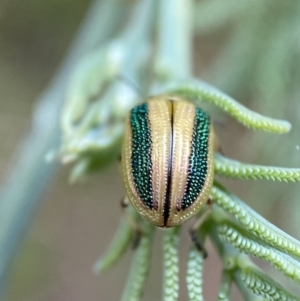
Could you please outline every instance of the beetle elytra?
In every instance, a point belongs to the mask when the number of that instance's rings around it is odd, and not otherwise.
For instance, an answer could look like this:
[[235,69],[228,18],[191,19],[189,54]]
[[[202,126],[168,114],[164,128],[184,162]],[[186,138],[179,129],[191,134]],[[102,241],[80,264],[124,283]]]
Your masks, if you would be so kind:
[[126,121],[122,155],[122,171],[127,196],[132,205],[143,218],[158,227],[169,227],[178,226],[196,214],[207,202],[213,182],[213,167],[214,135],[213,126],[208,114],[190,102],[180,97],[171,95],[160,95],[148,98],[146,102],[133,108],[128,115]]

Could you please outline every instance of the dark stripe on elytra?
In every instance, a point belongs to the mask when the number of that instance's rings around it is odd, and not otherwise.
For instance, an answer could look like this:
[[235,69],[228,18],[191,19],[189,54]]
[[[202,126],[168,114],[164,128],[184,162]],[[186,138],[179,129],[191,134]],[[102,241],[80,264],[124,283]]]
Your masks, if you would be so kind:
[[172,174],[173,154],[173,125],[174,121],[173,110],[173,102],[174,101],[170,100],[171,105],[170,120],[170,154],[168,158],[168,169],[167,182],[167,186],[164,204],[163,219],[164,217],[164,226],[166,226],[168,220],[170,215],[171,205],[171,196],[172,178]]
[[132,109],[130,115],[130,119],[132,134],[132,144],[131,165],[134,183],[138,193],[143,203],[148,207],[152,209],[154,207],[153,200],[152,175],[152,169],[151,154],[152,150],[151,131],[150,123],[148,113],[148,106],[146,102]]
[[207,174],[208,166],[207,162],[208,158],[208,148],[210,128],[210,118],[207,113],[196,107],[196,112],[194,122],[194,128],[193,130],[191,152],[189,160],[189,165],[186,185],[185,190],[180,209],[185,209],[192,205],[201,192],[205,182]]

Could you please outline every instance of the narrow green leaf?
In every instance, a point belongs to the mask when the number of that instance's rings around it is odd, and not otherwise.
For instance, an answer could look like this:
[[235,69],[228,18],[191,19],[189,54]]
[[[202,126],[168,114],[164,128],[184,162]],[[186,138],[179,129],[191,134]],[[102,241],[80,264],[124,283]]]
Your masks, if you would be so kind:
[[283,287],[268,276],[257,269],[247,267],[242,270],[240,274],[241,279],[248,288],[252,290],[255,294],[266,299],[263,300],[280,301],[299,301],[300,298],[289,292]]
[[300,169],[292,168],[284,168],[269,166],[264,166],[248,164],[242,163],[238,161],[230,159],[221,155],[221,154],[216,153],[214,159],[215,173],[219,175],[236,179],[263,179],[276,181],[293,182],[300,181]]
[[296,260],[285,254],[271,247],[267,247],[242,234],[238,227],[232,224],[226,223],[219,227],[219,232],[220,236],[224,241],[229,242],[235,247],[246,254],[250,254],[267,262],[277,269],[282,272],[288,277],[296,282],[300,283],[300,264]]
[[167,89],[170,93],[174,93],[185,96],[191,100],[196,101],[196,100],[205,101],[213,104],[219,107],[223,110],[231,115],[235,118],[240,122],[246,126],[253,129],[277,133],[285,133],[289,131],[292,125],[287,121],[274,119],[264,116],[257,113],[248,109],[226,94],[214,87],[202,81],[193,79],[188,79],[190,80],[171,83]]
[[[121,222],[115,235],[110,245],[105,253],[95,264],[93,269],[96,273],[100,273],[106,271],[120,260],[132,241],[135,231],[132,227],[128,222],[126,218],[124,217]],[[133,208],[129,208],[130,212],[129,211],[130,217],[137,221],[137,215]]]
[[151,250],[153,234],[155,228],[147,222],[143,222],[143,226],[142,228],[143,234],[140,241],[133,260],[131,267],[130,273],[127,282],[126,287],[121,300],[124,301],[139,301],[143,293],[148,274],[150,268],[151,258]]
[[[248,265],[253,265],[248,256],[241,253],[229,243],[225,243],[220,239],[218,231],[218,220],[212,220],[210,229],[209,236],[212,242],[215,246],[218,252],[220,257],[222,260],[224,272],[228,272],[237,286],[245,301],[265,301],[260,297],[256,296],[242,281],[240,275],[240,271],[241,267],[250,266]],[[216,211],[216,205],[213,210]],[[222,210],[219,207],[218,210]],[[231,279],[226,279],[229,281]]]
[[178,253],[179,237],[179,233],[180,227],[175,227],[167,230],[164,234],[163,246],[164,254],[164,272],[163,295],[163,301],[177,301],[179,297],[179,264]]
[[221,208],[226,211],[235,216],[245,227],[249,231],[260,238],[264,241],[282,251],[296,256],[300,259],[300,242],[276,227],[254,211],[243,202],[234,195],[229,193],[222,189],[222,190],[215,185],[212,189],[211,193],[214,200]]
[[203,266],[204,260],[203,256],[204,254],[198,250],[193,246],[190,250],[189,252],[188,265],[186,283],[187,281],[187,286],[189,298],[190,301],[203,301],[203,293],[202,289],[203,277]]

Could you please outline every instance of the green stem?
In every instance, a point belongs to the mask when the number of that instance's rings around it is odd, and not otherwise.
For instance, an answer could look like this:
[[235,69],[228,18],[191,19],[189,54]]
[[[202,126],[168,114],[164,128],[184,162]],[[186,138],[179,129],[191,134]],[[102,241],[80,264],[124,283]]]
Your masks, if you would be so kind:
[[[137,43],[133,46],[137,47],[140,40],[144,40],[146,35],[148,36],[152,27],[153,19],[154,6],[156,1],[154,0],[141,0],[136,6],[134,10],[131,18],[129,23],[122,33],[120,38],[132,46],[133,43]],[[133,49],[129,49],[130,54]]]
[[156,72],[158,76],[158,79],[167,80],[176,77],[186,77],[191,75],[191,65],[192,43],[192,22],[191,18],[192,4],[191,0],[165,0],[160,2],[159,6],[158,37],[158,46],[156,66]]
[[[124,41],[124,48],[127,52],[126,59],[122,68],[121,75],[125,77],[126,82],[122,81],[115,84],[118,85],[128,86],[128,82],[136,87],[141,87],[141,80],[142,76],[139,72],[139,68],[141,64],[146,63],[142,61],[145,59],[149,53],[151,37],[151,35],[153,28],[154,13],[156,1],[154,0],[142,0],[136,7],[131,21],[128,26],[121,35],[120,39]],[[111,86],[113,91],[117,90],[115,86]]]
[[230,301],[230,295],[232,282],[232,278],[230,274],[225,270],[223,270],[221,278],[220,286],[218,296],[218,301]]

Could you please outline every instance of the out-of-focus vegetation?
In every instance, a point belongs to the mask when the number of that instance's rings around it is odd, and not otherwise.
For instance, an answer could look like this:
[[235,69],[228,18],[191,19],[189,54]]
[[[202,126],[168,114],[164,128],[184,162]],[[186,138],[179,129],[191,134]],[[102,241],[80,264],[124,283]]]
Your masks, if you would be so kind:
[[[300,150],[299,131],[300,103],[299,82],[300,76],[299,57],[300,12],[297,0],[285,2],[271,0],[246,3],[236,0],[198,1],[199,5],[195,11],[198,34],[196,38],[195,62],[194,67],[196,74],[236,97],[255,110],[275,117],[288,119],[293,125],[293,131],[286,137],[271,137],[264,134],[252,135],[230,121],[225,121],[218,130],[225,154],[247,161],[264,164],[277,164],[282,166],[299,167]],[[94,175],[82,186],[66,186],[69,171],[62,171],[43,196],[45,200],[21,249],[11,277],[9,300],[15,301],[38,300],[103,300],[120,298],[120,290],[115,287],[122,287],[126,274],[126,269],[112,272],[100,280],[91,273],[91,267],[95,258],[103,251],[115,228],[120,214],[119,199],[123,192],[120,177],[115,166],[100,174]],[[0,4],[0,127],[1,142],[0,146],[1,170],[0,179],[4,181],[11,165],[7,159],[18,146],[29,126],[34,100],[51,77],[72,37],[90,1],[52,0],[31,0],[13,1],[3,0]],[[298,228],[299,188],[289,184],[274,185],[264,182],[253,185],[244,183],[233,185],[230,181],[228,185],[249,201],[254,208],[288,232],[299,238]],[[160,288],[157,265],[148,286]],[[145,300],[160,299],[160,290],[145,295]],[[204,293],[212,300],[217,283]],[[205,272],[207,281],[215,282],[210,270]],[[216,261],[213,253],[208,260],[207,267]]]
[[[1,138],[0,157],[1,173],[0,171],[1,189],[5,182],[5,178],[9,176],[15,157],[14,153],[18,153],[19,148],[31,126],[32,114],[35,108],[37,97],[47,85],[61,60],[74,35],[90,1],[34,1],[0,1],[0,91],[0,134]],[[29,236],[19,253],[22,257],[20,264],[17,271],[11,279],[10,300],[40,300],[51,290],[49,284],[56,280],[58,272],[56,254],[55,250],[51,251],[39,240]]]
[[9,166],[9,160],[5,159],[9,157],[23,138],[30,123],[33,106],[38,95],[50,80],[62,57],[73,38],[90,0],[76,1],[63,0],[59,1],[40,1],[36,0],[14,1],[0,0],[0,7],[0,82],[1,92],[0,103],[1,124],[0,128],[2,140],[0,151],[1,157],[1,179],[3,179]]
[[[299,136],[300,124],[300,89],[299,85],[300,75],[300,47],[299,43],[300,25],[300,3],[296,1],[254,1],[248,2],[231,0],[225,1],[216,1],[199,1],[198,10],[195,11],[196,26],[200,36],[210,37],[210,42],[219,40],[220,34],[223,35],[221,45],[218,45],[218,52],[209,65],[204,71],[203,76],[210,82],[227,92],[237,97],[261,113],[268,113],[275,117],[284,117],[292,123],[293,127],[288,136],[279,139],[275,136],[267,136],[259,134],[242,137],[236,151],[238,156],[247,156],[251,162],[256,162],[269,165],[275,162],[283,166],[298,167],[300,160]],[[259,212],[268,215],[272,206],[273,208],[270,219],[274,219],[274,212],[277,212],[276,221],[296,237],[300,237],[297,228],[297,219],[295,215],[297,211],[299,190],[286,184],[273,187],[268,183],[256,183],[251,190],[248,200],[256,200],[258,191],[263,196],[264,202],[254,202]]]

